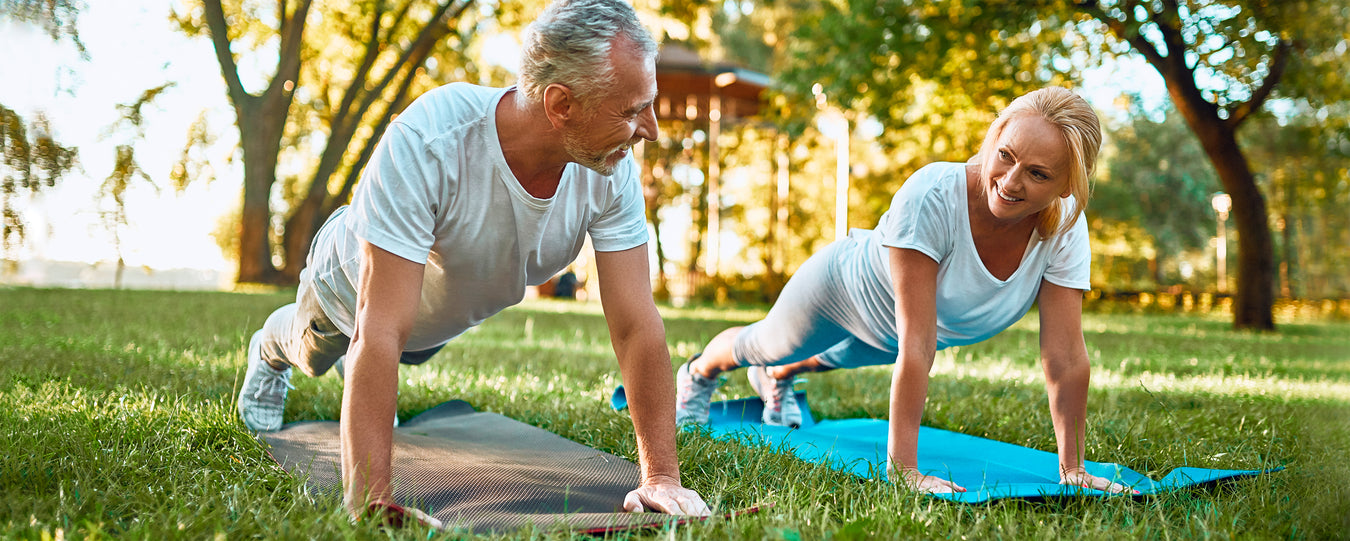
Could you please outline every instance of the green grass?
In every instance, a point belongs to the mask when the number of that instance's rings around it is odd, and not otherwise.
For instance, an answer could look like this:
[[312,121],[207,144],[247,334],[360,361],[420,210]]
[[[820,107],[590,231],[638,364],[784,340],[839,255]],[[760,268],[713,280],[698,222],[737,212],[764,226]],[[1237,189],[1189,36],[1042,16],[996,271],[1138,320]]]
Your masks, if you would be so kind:
[[[922,497],[882,482],[862,480],[781,455],[685,432],[679,438],[684,480],[722,510],[772,502],[760,513],[648,534],[660,538],[870,539],[875,538],[1348,538],[1350,519],[1350,322],[1286,323],[1278,334],[1235,333],[1224,320],[1151,315],[1088,315],[1085,321],[1093,371],[1089,459],[1121,463],[1156,477],[1179,465],[1235,469],[1285,467],[1282,472],[1210,488],[1145,497],[963,505]],[[245,339],[289,295],[0,289],[0,538],[435,538],[441,535],[417,529],[389,532],[354,524],[275,466],[236,418],[233,399],[244,369]],[[455,341],[423,367],[403,367],[399,413],[405,419],[450,398],[459,398],[600,449],[636,459],[628,414],[610,411],[606,400],[618,377],[599,306],[540,302],[511,309]],[[988,342],[938,353],[924,424],[1053,451],[1054,445],[1036,350],[1035,319],[1030,318]],[[812,375],[803,386],[823,417],[885,417],[888,369],[876,367]],[[754,310],[665,310],[672,355],[691,355],[719,330],[758,318]],[[336,419],[342,390],[336,377],[299,378],[287,406],[287,420]],[[729,397],[753,395],[739,373],[723,391]],[[521,538],[567,538],[567,533],[519,532]]]

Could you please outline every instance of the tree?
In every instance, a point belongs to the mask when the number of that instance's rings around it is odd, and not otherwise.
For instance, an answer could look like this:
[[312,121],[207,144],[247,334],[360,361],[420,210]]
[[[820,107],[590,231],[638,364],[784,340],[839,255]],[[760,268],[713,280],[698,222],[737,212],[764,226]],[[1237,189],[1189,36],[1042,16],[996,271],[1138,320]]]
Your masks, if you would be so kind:
[[49,124],[44,115],[39,113],[34,120],[26,125],[24,119],[11,110],[0,104],[0,149],[3,153],[3,161],[0,165],[0,209],[2,213],[0,224],[0,256],[7,262],[12,261],[11,255],[23,242],[26,233],[16,198],[24,194],[31,196],[54,186],[61,177],[71,171],[77,165],[77,150],[60,145],[52,136]]
[[[941,89],[936,98],[952,101],[950,110],[987,110],[1003,97],[1071,73],[1073,65],[1098,61],[1105,55],[1139,54],[1162,75],[1173,103],[1200,143],[1226,191],[1233,197],[1233,213],[1239,235],[1238,288],[1234,305],[1235,328],[1273,329],[1273,257],[1266,203],[1236,136],[1239,127],[1273,98],[1307,100],[1317,104],[1345,101],[1350,90],[1344,56],[1348,11],[1343,2],[1236,0],[1134,0],[1082,1],[1052,0],[974,5],[960,0],[866,2],[854,0],[840,4],[826,3],[800,27],[795,81],[821,81],[831,93],[860,100],[852,106],[870,113],[895,130],[911,125],[901,112],[916,101],[909,81],[934,81]],[[944,135],[957,148],[975,148],[967,142]]]
[[125,194],[138,177],[158,191],[159,187],[154,182],[151,176],[142,169],[135,157],[136,144],[144,139],[145,133],[143,108],[149,105],[164,92],[176,84],[169,82],[146,90],[136,101],[116,106],[122,115],[109,129],[108,136],[120,135],[124,140],[115,146],[114,166],[112,171],[100,187],[97,198],[111,201],[111,208],[100,210],[100,216],[105,226],[111,234],[117,258],[114,282],[114,289],[120,289],[125,268],[121,240],[121,228],[129,223],[126,211]]
[[[1219,1],[1203,2],[1171,0],[1152,2],[1126,0],[1117,2],[1086,1],[1076,6],[1103,26],[1115,37],[1117,53],[1127,50],[1140,55],[1164,77],[1171,100],[1201,144],[1233,202],[1232,214],[1238,230],[1238,276],[1234,307],[1234,324],[1236,328],[1274,329],[1273,313],[1275,273],[1267,204],[1238,141],[1238,129],[1270,100],[1288,69],[1314,71],[1326,67],[1315,58],[1324,39],[1308,28],[1324,26],[1330,21],[1311,19],[1297,12],[1311,7],[1303,2]],[[1323,7],[1309,12],[1330,12],[1331,21],[1346,19]]]
[[[172,15],[188,35],[209,34],[235,112],[245,172],[239,239],[239,282],[293,283],[297,278],[312,236],[327,215],[349,198],[359,173],[391,119],[415,96],[414,86],[430,87],[429,69],[463,66],[462,62],[431,63],[432,53],[446,46],[463,48],[473,33],[460,19],[473,0],[404,0],[396,3],[377,0],[330,6],[311,18],[312,0],[278,0],[270,12],[254,3],[204,0],[186,12]],[[249,92],[246,83],[253,74],[241,69],[237,44],[275,52],[275,64],[261,91]],[[309,150],[310,145],[319,147],[317,162],[288,168],[301,171],[282,178],[277,174],[286,157],[304,162],[307,156],[288,155],[283,149]],[[272,226],[276,188],[281,188],[284,230],[275,241]]]
[[1220,187],[1213,168],[1187,127],[1174,109],[1164,110],[1161,122],[1151,119],[1149,113],[1140,109],[1138,100],[1132,100],[1128,120],[1116,126],[1107,123],[1107,148],[1103,149],[1101,160],[1104,170],[1099,172],[1094,198],[1111,203],[1091,206],[1092,213],[1099,217],[1121,222],[1132,222],[1151,239],[1150,277],[1155,287],[1167,284],[1168,260],[1186,251],[1204,248],[1214,232],[1214,216],[1209,197]]
[[[51,127],[44,114],[38,113],[30,123],[12,109],[0,104],[0,150],[3,154],[3,161],[0,165],[0,259],[5,261],[8,268],[13,262],[11,255],[23,242],[26,233],[16,199],[22,195],[32,196],[54,186],[58,180],[76,167],[78,153],[76,149],[64,146],[54,139]],[[0,17],[41,26],[54,41],[69,40],[86,59],[87,55],[76,25],[82,4],[69,0],[0,0]]]
[[1253,120],[1253,127],[1244,133],[1242,142],[1251,149],[1250,158],[1259,181],[1270,196],[1270,208],[1276,232],[1277,265],[1281,293],[1289,297],[1331,298],[1350,293],[1350,277],[1344,270],[1350,263],[1350,215],[1344,211],[1350,207],[1350,104],[1340,104],[1334,107],[1313,107],[1305,103],[1275,114],[1264,114]]
[[88,57],[85,46],[78,33],[78,17],[85,4],[78,0],[0,0],[0,17],[10,18],[16,21],[40,26],[55,43],[66,39],[74,45],[84,58]]

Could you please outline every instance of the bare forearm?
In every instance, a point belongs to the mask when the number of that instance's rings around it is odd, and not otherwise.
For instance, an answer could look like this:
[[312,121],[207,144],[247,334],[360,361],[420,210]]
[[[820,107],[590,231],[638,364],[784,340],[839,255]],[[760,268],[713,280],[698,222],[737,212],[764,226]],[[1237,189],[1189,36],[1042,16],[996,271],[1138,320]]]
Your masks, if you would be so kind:
[[615,340],[615,347],[627,393],[638,447],[640,467],[644,482],[657,477],[666,477],[679,481],[680,477],[676,448],[676,431],[673,405],[675,401],[674,380],[671,373],[669,353],[664,342],[664,333],[658,324],[657,329],[632,338]]
[[364,340],[354,341],[348,357],[340,424],[344,488],[344,499],[349,511],[359,515],[371,501],[392,501],[390,484],[392,447],[392,422],[397,406],[397,354],[388,347],[373,347]]
[[917,469],[917,438],[927,394],[928,382],[928,368],[931,364],[931,353],[925,358],[924,353],[910,353],[901,356],[896,363],[892,380],[889,414],[890,418],[889,427],[888,453],[892,469],[898,471],[904,469]]
[[1061,472],[1083,466],[1086,429],[1087,397],[1090,377],[1088,363],[1084,358],[1081,362],[1075,362],[1057,371],[1047,371],[1047,390],[1050,408],[1055,431]]

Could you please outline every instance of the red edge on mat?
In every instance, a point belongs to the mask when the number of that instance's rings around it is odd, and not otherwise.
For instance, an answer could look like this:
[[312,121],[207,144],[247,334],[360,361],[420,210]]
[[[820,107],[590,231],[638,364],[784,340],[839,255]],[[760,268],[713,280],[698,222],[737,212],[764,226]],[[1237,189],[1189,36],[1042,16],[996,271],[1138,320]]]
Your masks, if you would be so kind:
[[[648,523],[619,526],[608,526],[576,531],[581,534],[599,536],[613,533],[630,532],[659,527],[667,525],[677,526],[697,522],[703,522],[712,517],[701,517],[686,516],[673,520],[661,520]],[[749,514],[753,514],[773,506],[771,502],[723,514],[720,518],[729,518]]]

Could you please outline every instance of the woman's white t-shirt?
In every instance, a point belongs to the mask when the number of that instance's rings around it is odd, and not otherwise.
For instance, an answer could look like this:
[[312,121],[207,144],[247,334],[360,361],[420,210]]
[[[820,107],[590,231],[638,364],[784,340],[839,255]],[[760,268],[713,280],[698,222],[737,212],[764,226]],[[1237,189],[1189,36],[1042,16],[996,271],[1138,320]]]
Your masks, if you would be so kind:
[[[1037,297],[1042,279],[1066,288],[1090,290],[1090,247],[1086,223],[1080,214],[1070,230],[1044,239],[1033,231],[1018,269],[1004,281],[990,274],[977,253],[970,227],[967,199],[966,163],[933,163],[914,173],[894,196],[891,205],[873,231],[855,231],[864,246],[851,261],[840,261],[842,275],[864,277],[844,287],[861,312],[870,314],[887,346],[897,347],[894,308],[895,293],[891,282],[889,248],[913,249],[927,255],[939,264],[936,288],[937,349],[980,342],[1006,329],[1025,315]],[[1073,198],[1058,199],[1066,216],[1073,211]]]
[[508,90],[456,83],[441,87],[419,97],[388,127],[357,186],[351,205],[330,218],[316,237],[306,274],[316,288],[322,309],[343,333],[353,335],[361,240],[425,267],[420,304],[405,350],[416,351],[440,345],[501,310],[522,300],[527,286],[543,283],[575,261],[589,233],[595,251],[623,251],[648,242],[641,185],[633,159],[623,160],[613,176],[606,176],[569,162],[554,196],[546,200],[531,196],[515,178],[505,160],[499,142],[494,110]]

